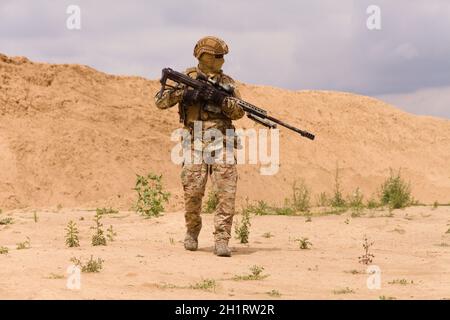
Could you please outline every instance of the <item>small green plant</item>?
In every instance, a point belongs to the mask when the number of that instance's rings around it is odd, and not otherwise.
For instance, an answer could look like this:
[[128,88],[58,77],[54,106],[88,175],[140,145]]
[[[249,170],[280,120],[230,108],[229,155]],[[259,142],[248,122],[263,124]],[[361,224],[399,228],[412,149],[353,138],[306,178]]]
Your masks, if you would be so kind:
[[88,260],[86,264],[83,264],[81,260],[75,257],[72,257],[70,261],[76,266],[80,267],[81,271],[85,273],[98,273],[103,268],[103,264],[104,260],[100,258],[95,259],[94,261],[92,254],[89,260]]
[[379,202],[372,196],[369,200],[368,200],[366,205],[368,209],[375,209],[380,207],[381,206]]
[[282,215],[287,216],[294,215],[295,213],[295,209],[291,207],[291,206],[287,204],[288,205],[282,206],[284,207],[279,207],[273,208],[275,214],[278,215]]
[[295,241],[299,243],[299,248],[303,250],[306,250],[311,248],[309,247],[313,245],[312,244],[309,240],[308,238],[302,237],[304,238],[295,239]]
[[266,293],[270,296],[273,297],[280,297],[281,295],[281,294],[278,290],[274,290],[274,289]]
[[111,224],[110,226],[107,230],[107,237],[110,242],[116,241],[115,240],[116,235],[117,237],[117,233],[113,230],[113,226]]
[[358,257],[360,263],[367,265],[371,264],[373,259],[375,256],[369,252],[371,247],[374,243],[375,242],[369,242],[367,236],[364,236],[363,245],[364,253],[362,256]]
[[292,206],[294,210],[302,212],[306,212],[309,210],[310,206],[310,191],[306,184],[305,184],[304,180],[299,180],[301,181],[294,181],[294,182],[292,186]]
[[346,288],[334,290],[333,293],[337,295],[346,294],[351,294],[356,292],[352,289],[348,287],[346,287]]
[[105,235],[104,237],[104,232],[102,229],[103,224],[101,222],[102,215],[98,212],[96,212],[96,214],[94,218],[95,226],[90,228],[95,231],[95,233],[92,237],[92,245],[95,246],[105,246],[107,245]]
[[206,213],[213,213],[216,209],[219,202],[219,200],[217,192],[214,189],[209,191],[208,196],[203,212]]
[[140,213],[147,217],[158,217],[164,210],[164,206],[163,204],[168,202],[171,193],[163,191],[162,179],[162,175],[157,175],[150,172],[147,176],[143,176],[137,175],[136,185],[134,189],[137,193],[138,197],[137,201],[135,205],[136,212]]
[[265,215],[294,215],[296,214],[296,210],[293,205],[292,203],[292,199],[285,199],[285,202],[283,206],[279,207],[274,206],[270,206],[268,203],[263,200],[257,201],[256,205],[249,205],[247,202],[246,209],[248,210],[256,215],[262,216]]
[[351,223],[349,222],[351,221],[347,218],[348,219],[345,219],[344,223],[347,224]]
[[341,190],[341,185],[339,171],[339,167],[336,163],[335,179],[334,194],[330,201],[330,203],[331,207],[340,211],[341,210],[345,210],[346,206],[346,203]]
[[119,211],[111,207],[109,208],[97,208],[96,211],[98,214],[103,215],[111,214],[115,214],[119,213]]
[[13,223],[13,219],[9,217],[4,218],[0,219],[0,225],[8,225]]
[[393,280],[389,282],[388,283],[388,284],[392,284],[407,285],[415,283],[413,281],[409,281],[406,279],[396,279],[394,280]]
[[37,223],[39,219],[36,211],[34,211],[33,214],[33,218],[35,223]]
[[363,195],[358,187],[348,199],[348,205],[351,209],[352,211],[351,216],[354,217],[359,217],[361,214],[364,208],[363,199]]
[[67,231],[66,236],[66,245],[69,247],[78,247],[80,246],[79,241],[79,236],[78,238],[79,232],[76,223],[72,222],[74,221],[69,221],[69,222],[66,228],[64,229]]
[[380,201],[382,205],[388,205],[392,209],[404,208],[405,207],[412,204],[413,201],[411,196],[410,185],[405,182],[402,178],[399,170],[397,174],[393,173],[392,168],[390,172],[390,177],[382,184],[380,194]]
[[10,250],[6,247],[2,246],[0,246],[0,254],[7,254],[9,251]]
[[175,242],[174,238],[170,237],[169,240],[169,241],[171,245],[175,245]]
[[248,206],[242,209],[242,217],[241,221],[236,223],[235,229],[236,239],[240,240],[240,243],[248,243],[248,242],[250,231],[249,227],[251,226],[250,217],[251,212],[250,211],[249,207]]
[[208,291],[211,290],[215,291],[217,284],[215,280],[213,279],[205,279],[200,282],[196,283],[195,284],[190,286],[191,289],[198,290],[204,290]]
[[262,273],[265,267],[254,265],[250,268],[251,273],[246,275],[237,276],[239,275],[237,275],[232,279],[237,280],[261,280],[268,277],[270,275],[263,275]]
[[254,206],[249,206],[247,203],[247,207],[256,215],[260,216],[273,214],[271,207],[263,200],[257,201],[257,204]]
[[22,250],[31,248],[31,242],[29,237],[27,237],[27,240],[23,242],[18,243],[17,246],[17,250]]
[[263,234],[262,237],[266,238],[270,238],[274,236],[269,232],[267,232]]
[[435,201],[433,204],[432,209],[437,209],[439,205],[438,201]]

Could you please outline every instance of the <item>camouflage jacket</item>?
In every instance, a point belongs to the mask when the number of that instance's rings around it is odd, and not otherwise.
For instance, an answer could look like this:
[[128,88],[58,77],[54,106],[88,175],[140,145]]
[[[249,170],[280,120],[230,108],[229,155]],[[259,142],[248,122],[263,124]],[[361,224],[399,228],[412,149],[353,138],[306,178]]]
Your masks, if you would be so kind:
[[[196,121],[202,121],[203,130],[214,128],[220,130],[224,135],[226,129],[233,128],[232,124],[232,120],[236,120],[242,118],[245,113],[240,106],[238,106],[232,99],[225,99],[222,109],[222,113],[212,113],[204,110],[200,104],[196,104],[184,106],[185,112],[184,124],[186,129],[192,129],[193,123]],[[177,104],[181,107],[184,91],[184,86],[180,85],[176,86],[176,84],[168,80],[167,84],[173,86],[174,88],[166,89],[160,97],[157,93],[155,97],[156,106],[160,109],[167,109]],[[221,72],[213,75],[213,78],[223,84],[234,84],[234,80],[230,77]],[[186,70],[184,73],[193,78],[197,78],[198,73],[204,75],[198,67],[194,67]],[[239,92],[236,87],[233,96],[239,98],[241,97]]]

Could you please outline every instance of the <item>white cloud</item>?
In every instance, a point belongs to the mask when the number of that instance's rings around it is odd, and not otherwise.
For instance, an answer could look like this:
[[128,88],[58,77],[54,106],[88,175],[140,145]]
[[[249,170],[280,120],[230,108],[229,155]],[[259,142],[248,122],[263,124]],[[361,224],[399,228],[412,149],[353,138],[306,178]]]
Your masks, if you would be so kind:
[[[196,63],[192,55],[193,46],[200,37],[210,34],[221,36],[229,43],[231,51],[226,60],[225,71],[241,81],[278,86],[290,89],[319,89],[347,91],[376,96],[404,92],[413,92],[424,88],[450,86],[450,2],[446,0],[414,1],[402,0],[378,0],[377,5],[381,8],[382,31],[370,31],[366,28],[367,8],[373,0],[319,0],[315,1],[305,0],[218,1],[194,0],[187,2],[182,0],[160,1],[131,0],[127,1],[51,0],[2,0],[0,4],[0,52],[10,55],[23,55],[35,60],[57,63],[83,63],[109,73],[139,75],[154,79],[158,77],[162,68],[168,66],[181,70]],[[80,5],[82,12],[82,31],[70,31],[66,29],[66,7],[73,4]],[[450,110],[445,114],[450,117]]]

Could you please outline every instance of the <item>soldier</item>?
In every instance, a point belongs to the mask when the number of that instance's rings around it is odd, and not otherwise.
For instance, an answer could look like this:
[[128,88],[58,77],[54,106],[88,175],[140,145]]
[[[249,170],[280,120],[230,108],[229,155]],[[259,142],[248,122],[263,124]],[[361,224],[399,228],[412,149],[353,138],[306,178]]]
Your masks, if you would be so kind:
[[[214,230],[215,247],[214,252],[217,256],[230,257],[231,253],[228,244],[231,234],[232,221],[235,210],[235,201],[237,178],[236,162],[232,163],[219,163],[207,164],[203,160],[201,164],[189,163],[183,164],[181,179],[184,191],[185,209],[185,220],[187,230],[184,245],[186,250],[195,251],[198,247],[198,238],[202,225],[201,214],[201,207],[208,175],[211,175],[214,189],[218,199],[218,204],[214,216],[215,232]],[[194,122],[201,121],[203,131],[212,128],[220,130],[224,136],[227,129],[234,129],[231,121],[242,118],[245,112],[231,99],[222,100],[212,96],[205,96],[200,92],[180,85],[165,90],[161,95],[157,94],[155,98],[156,106],[160,109],[167,109],[179,103],[180,116],[185,128],[192,133]],[[204,77],[213,79],[223,84],[234,84],[233,79],[223,73],[224,55],[228,54],[228,46],[223,40],[212,36],[208,36],[199,40],[194,49],[194,55],[199,61],[198,66],[186,70],[185,74],[193,78]],[[221,113],[210,112],[205,109],[206,104],[221,108]],[[235,89],[233,95],[240,98],[240,93]]]

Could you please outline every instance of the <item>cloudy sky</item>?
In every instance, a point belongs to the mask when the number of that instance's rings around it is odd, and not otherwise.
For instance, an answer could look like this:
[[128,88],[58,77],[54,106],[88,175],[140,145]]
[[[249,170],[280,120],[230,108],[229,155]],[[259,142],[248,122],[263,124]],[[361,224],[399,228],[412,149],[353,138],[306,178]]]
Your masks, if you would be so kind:
[[[159,1],[137,0],[120,1],[101,0],[0,0],[0,52],[9,55],[21,55],[37,61],[86,64],[103,71],[115,74],[140,75],[150,79],[159,78],[161,68],[169,66],[181,70],[196,64],[192,51],[197,40],[206,35],[217,35],[228,43],[231,50],[226,59],[225,72],[244,82],[269,85],[295,90],[308,89],[338,90],[379,97],[413,113],[450,118],[450,1],[446,0],[290,0],[217,1],[211,0],[171,0]],[[81,30],[70,30],[65,26],[69,16],[66,12],[69,5],[78,5],[81,10]],[[377,5],[381,11],[381,30],[368,30],[366,22],[370,15],[366,11],[369,5]]]

